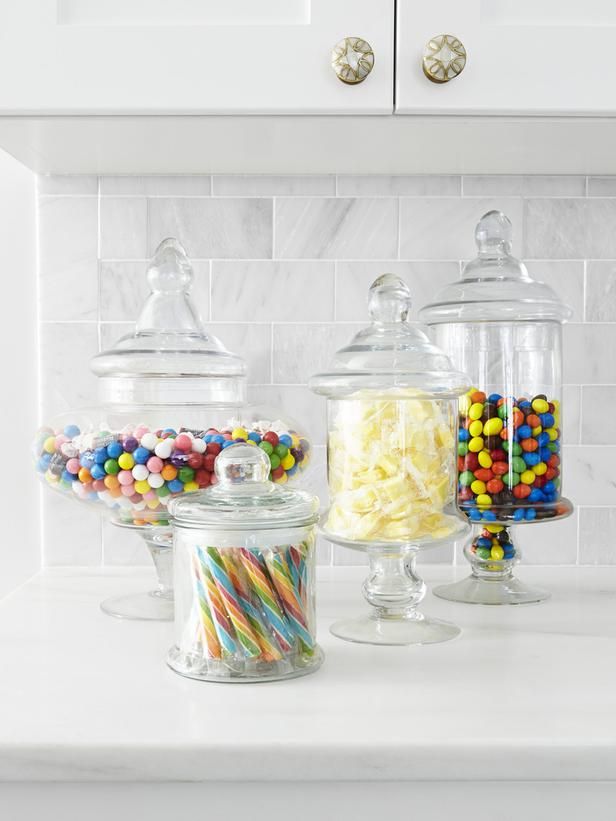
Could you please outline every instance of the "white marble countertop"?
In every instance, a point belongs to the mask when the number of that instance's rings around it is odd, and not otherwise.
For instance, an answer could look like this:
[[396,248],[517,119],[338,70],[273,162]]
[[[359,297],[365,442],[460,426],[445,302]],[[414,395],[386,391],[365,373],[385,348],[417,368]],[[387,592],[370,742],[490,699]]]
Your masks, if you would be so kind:
[[[0,781],[265,781],[598,780],[616,781],[616,568],[521,568],[518,575],[552,589],[553,599],[541,605],[515,608],[486,608],[448,603],[427,595],[423,611],[455,621],[464,629],[461,638],[438,646],[387,648],[348,644],[332,637],[326,627],[336,617],[361,611],[360,570],[351,567],[322,569],[319,590],[319,639],[327,656],[322,669],[312,676],[281,683],[246,685],[211,684],[186,680],[167,669],[164,658],[172,639],[172,624],[115,621],[99,612],[98,601],[111,594],[144,589],[151,577],[145,570],[47,570],[0,602]],[[458,576],[464,569],[425,567],[421,570],[428,583]]]

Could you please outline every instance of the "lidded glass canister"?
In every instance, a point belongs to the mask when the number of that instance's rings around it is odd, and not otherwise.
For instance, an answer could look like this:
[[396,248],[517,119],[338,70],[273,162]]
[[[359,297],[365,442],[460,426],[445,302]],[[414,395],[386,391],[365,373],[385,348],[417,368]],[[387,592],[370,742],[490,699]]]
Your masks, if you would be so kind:
[[434,340],[472,380],[472,387],[460,401],[458,433],[457,498],[458,508],[476,525],[477,532],[465,551],[473,569],[471,577],[454,585],[439,588],[434,592],[445,599],[487,604],[538,602],[549,594],[524,585],[511,574],[521,555],[510,534],[511,525],[545,522],[569,516],[573,505],[562,495],[562,325],[572,313],[549,286],[532,278],[523,263],[511,255],[512,224],[499,210],[484,214],[475,230],[478,255],[465,266],[461,280],[444,287],[419,315],[433,329]]
[[461,537],[469,528],[455,510],[457,409],[458,397],[469,389],[468,380],[430,340],[421,328],[409,321],[410,293],[404,281],[388,273],[376,280],[370,288],[368,306],[371,323],[335,354],[330,369],[311,378],[310,389],[327,397],[329,507],[323,517],[322,529],[327,540],[368,553],[371,572],[363,591],[374,610],[370,616],[335,623],[331,629],[336,636],[352,641],[381,644],[409,644],[442,641],[459,634],[455,626],[427,618],[416,610],[426,588],[415,572],[416,551]]
[[322,663],[322,653],[316,642],[315,603],[315,534],[319,500],[303,491],[282,487],[268,480],[270,467],[268,455],[253,443],[235,443],[222,452],[215,465],[217,484],[202,492],[173,500],[169,506],[174,532],[175,642],[167,657],[170,668],[185,676],[203,680],[236,682],[265,681],[296,677],[315,671]]

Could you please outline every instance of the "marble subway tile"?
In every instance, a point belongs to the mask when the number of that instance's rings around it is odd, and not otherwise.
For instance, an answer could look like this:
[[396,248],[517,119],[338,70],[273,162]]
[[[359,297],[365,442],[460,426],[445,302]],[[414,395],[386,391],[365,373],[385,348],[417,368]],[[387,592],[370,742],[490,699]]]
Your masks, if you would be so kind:
[[514,226],[514,253],[520,254],[523,247],[522,199],[500,198],[495,199],[431,198],[416,199],[402,198],[400,202],[401,211],[400,220],[401,229],[400,248],[400,258],[421,260],[432,259],[447,259],[451,260],[468,259],[475,256],[476,248],[474,240],[475,227],[481,216],[489,210],[498,209],[507,214]]
[[561,300],[573,309],[572,322],[582,322],[584,318],[584,261],[574,261],[534,260],[526,262],[530,275],[534,278],[551,286]]
[[534,175],[469,175],[463,177],[463,196],[515,196],[538,197],[563,197],[585,196],[586,181],[584,176],[562,175],[556,176]]
[[39,281],[40,319],[47,321],[97,320],[98,312],[97,267],[98,220],[97,203],[96,198],[76,197],[45,197],[38,200],[39,222]]
[[276,238],[275,257],[293,259],[379,259],[396,257],[398,236],[398,200],[382,198],[281,198],[276,201],[275,234]]
[[368,322],[367,304],[369,287],[378,276],[384,273],[392,273],[402,278],[410,288],[412,301],[411,317],[415,320],[420,309],[432,299],[440,287],[459,278],[460,274],[459,263],[451,261],[432,261],[422,262],[400,261],[370,261],[336,262],[336,320]]
[[589,446],[564,446],[563,453],[563,486],[565,495],[576,505],[581,506],[587,505],[616,506],[616,474],[613,469],[616,462],[616,447],[612,446],[593,447]]
[[606,416],[606,409],[616,408],[616,385],[604,385],[590,386],[586,385],[581,388],[582,396],[582,444],[597,445],[616,445],[616,429],[608,420]]
[[334,316],[334,263],[321,261],[301,261],[285,262],[263,261],[213,261],[212,266],[212,320],[261,322],[281,320],[286,321],[323,321],[332,320]]
[[311,376],[327,367],[336,351],[351,340],[352,336],[360,329],[361,324],[299,324],[288,325],[273,324],[273,382],[283,384],[305,384]]
[[96,196],[98,192],[98,180],[96,176],[78,175],[37,175],[37,189],[39,195],[91,196]]
[[611,565],[616,564],[616,547],[614,536],[616,529],[616,507],[580,507],[579,512],[579,564],[584,565]]
[[520,548],[522,555],[522,566],[527,565],[576,565],[578,548],[577,535],[577,511],[569,517],[558,521],[530,527],[517,527],[512,531],[514,540]]
[[336,194],[336,180],[334,175],[214,175],[213,180],[213,195],[218,196],[329,196]]
[[616,324],[571,323],[564,326],[563,331],[563,338],[564,382],[568,384],[610,384],[616,381],[616,364],[614,358],[614,350],[616,350]]
[[97,397],[96,378],[90,369],[90,360],[98,351],[98,336],[96,323],[43,323],[40,328],[41,405],[43,421],[48,420],[55,414],[94,404]]
[[100,324],[99,345],[99,350],[103,351],[110,350],[121,337],[134,332],[134,322],[127,322],[104,322]]
[[[146,278],[147,260],[136,261],[102,260],[99,271],[100,320],[104,322],[113,321],[135,321],[139,314],[150,291]],[[191,293],[194,303],[198,309],[203,320],[208,320],[209,316],[210,287],[209,262],[196,260],[193,264],[194,277]]]
[[127,175],[125,176],[104,176],[100,178],[100,190],[101,196],[113,195],[120,196],[145,196],[149,197],[164,196],[209,196],[211,192],[211,175],[167,175],[135,176]]
[[525,217],[525,256],[529,258],[578,259],[590,258],[599,259],[607,259],[616,258],[616,232],[614,228],[616,221],[616,199],[529,199],[524,201]]
[[235,323],[222,323],[210,322],[207,327],[223,344],[227,349],[243,357],[246,362],[248,382],[258,384],[266,383],[271,381],[271,326],[267,324]]
[[616,261],[588,261],[586,271],[586,295],[585,318],[587,322],[616,322]]
[[563,385],[562,404],[563,440],[565,444],[580,444],[581,398],[582,388],[577,385]]
[[337,179],[337,192],[339,196],[351,196],[355,197],[370,196],[421,196],[459,196],[461,192],[461,180],[460,176],[442,175],[339,175]]
[[271,409],[271,415],[289,415],[308,436],[312,443],[316,446],[324,446],[326,442],[326,402],[324,398],[313,393],[304,385],[248,385],[248,399],[250,403],[264,408],[268,416]]
[[616,196],[616,176],[612,175],[613,176],[588,176],[588,196],[591,197]]
[[147,226],[147,202],[146,198],[130,197],[106,197],[100,199],[100,253],[102,258],[119,259],[143,259],[147,254],[146,248]]
[[148,255],[152,254],[160,241],[166,237],[173,236],[182,242],[188,255],[195,258],[222,258],[267,259],[272,257],[272,201],[268,199],[214,198],[179,198],[156,198],[149,200],[148,235]]
[[43,565],[48,566],[99,566],[102,562],[102,525],[101,514],[96,510],[69,497],[64,497],[61,493],[45,488],[42,497],[42,509]]

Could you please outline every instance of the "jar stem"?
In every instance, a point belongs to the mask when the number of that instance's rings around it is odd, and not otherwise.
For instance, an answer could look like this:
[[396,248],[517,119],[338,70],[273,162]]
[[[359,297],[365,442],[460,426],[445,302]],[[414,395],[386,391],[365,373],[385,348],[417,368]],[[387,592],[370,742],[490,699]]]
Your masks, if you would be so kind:
[[416,551],[412,550],[406,551],[384,549],[371,549],[369,553],[370,573],[363,586],[364,596],[371,605],[377,609],[377,618],[388,619],[413,618],[417,616],[417,607],[425,595],[426,587],[422,579],[417,576],[415,569]]
[[150,553],[157,575],[157,589],[151,592],[153,595],[173,601],[173,559],[172,540],[170,531],[166,531],[159,533],[147,531],[142,536]]

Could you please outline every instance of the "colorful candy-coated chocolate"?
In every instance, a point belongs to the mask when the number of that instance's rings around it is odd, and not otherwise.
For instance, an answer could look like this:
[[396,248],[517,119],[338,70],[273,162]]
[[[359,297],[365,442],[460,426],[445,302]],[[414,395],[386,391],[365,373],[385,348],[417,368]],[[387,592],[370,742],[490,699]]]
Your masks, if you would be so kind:
[[460,402],[460,416],[458,436],[458,503],[472,521],[529,521],[558,515],[557,502],[560,495],[560,409],[558,401],[549,399],[542,394],[519,398],[492,393],[486,398],[485,392],[472,388]]

